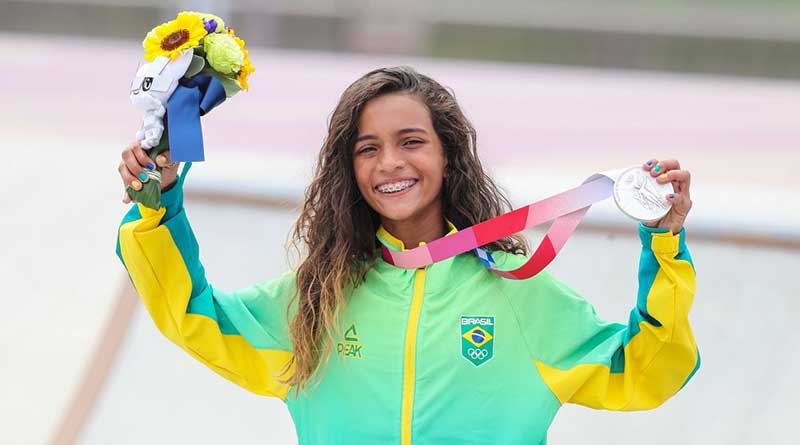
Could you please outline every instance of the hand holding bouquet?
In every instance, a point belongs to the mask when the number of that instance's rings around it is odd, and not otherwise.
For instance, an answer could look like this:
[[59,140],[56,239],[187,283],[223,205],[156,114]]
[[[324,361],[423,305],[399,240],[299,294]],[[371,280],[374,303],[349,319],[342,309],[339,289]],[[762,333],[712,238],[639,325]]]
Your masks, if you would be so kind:
[[[239,91],[248,89],[248,76],[256,70],[251,64],[244,41],[216,15],[193,12],[180,12],[174,20],[160,25],[149,32],[143,42],[146,63],[140,66],[131,84],[130,95],[131,102],[144,113],[142,125],[135,138],[152,160],[168,149],[172,163],[204,160],[200,117]],[[153,209],[160,208],[161,180],[161,166],[142,170],[140,187],[128,186],[126,192],[131,199]]]

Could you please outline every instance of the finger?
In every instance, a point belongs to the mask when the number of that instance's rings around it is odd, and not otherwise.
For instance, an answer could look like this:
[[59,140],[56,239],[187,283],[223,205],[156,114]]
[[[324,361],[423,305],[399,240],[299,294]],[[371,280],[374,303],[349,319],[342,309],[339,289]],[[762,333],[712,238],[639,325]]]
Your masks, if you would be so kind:
[[171,162],[170,155],[170,151],[166,150],[160,154],[156,157],[156,161],[159,166],[163,168],[172,168],[176,166],[176,163]]
[[667,201],[672,204],[672,209],[671,211],[684,218],[688,215],[689,210],[691,209],[692,203],[691,199],[683,193],[675,193],[667,195]]
[[144,172],[144,168],[142,166],[134,153],[136,147],[130,147],[129,149],[125,149],[122,154],[122,158],[125,166],[130,174],[134,177],[134,179],[138,178],[142,182],[147,182],[149,179],[148,175]]
[[656,180],[659,184],[663,184],[669,182],[677,182],[681,183],[688,182],[690,178],[689,172],[685,170],[670,170],[658,176]]
[[128,168],[126,163],[123,162],[119,164],[118,170],[119,172],[124,184],[131,187],[135,190],[141,190],[143,186],[142,182],[133,175]]
[[667,160],[662,160],[658,161],[651,171],[651,175],[656,176],[664,173],[671,170],[680,170],[680,165],[678,161],[674,159],[669,159]]
[[663,184],[671,182],[676,193],[684,194],[688,197],[690,197],[690,189],[691,175],[689,171],[685,170],[672,170],[657,177],[656,179],[658,183]]
[[657,159],[649,159],[642,166],[644,170],[649,171],[654,167],[657,165],[658,161]]
[[131,199],[126,189],[123,193],[123,195],[122,202],[126,204],[130,203],[131,201]]
[[140,147],[133,147],[132,151],[141,166],[143,166],[149,170],[155,170],[155,164],[153,160],[147,155],[144,149]]

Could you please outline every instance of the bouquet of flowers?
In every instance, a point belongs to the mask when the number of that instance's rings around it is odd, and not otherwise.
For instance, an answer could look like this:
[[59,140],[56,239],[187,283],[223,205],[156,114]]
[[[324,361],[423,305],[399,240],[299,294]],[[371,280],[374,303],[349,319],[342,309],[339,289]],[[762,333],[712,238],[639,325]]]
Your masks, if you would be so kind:
[[[251,63],[244,41],[218,17],[212,14],[185,11],[178,14],[174,20],[160,25],[150,31],[143,41],[145,63],[139,67],[130,87],[130,98],[133,104],[144,112],[143,124],[135,136],[152,160],[169,148],[171,162],[188,162],[204,160],[200,117],[241,90],[248,90],[248,76],[256,70]],[[161,186],[161,167],[146,172],[149,178],[140,191],[128,186],[127,191],[131,199],[153,209],[160,208]]]

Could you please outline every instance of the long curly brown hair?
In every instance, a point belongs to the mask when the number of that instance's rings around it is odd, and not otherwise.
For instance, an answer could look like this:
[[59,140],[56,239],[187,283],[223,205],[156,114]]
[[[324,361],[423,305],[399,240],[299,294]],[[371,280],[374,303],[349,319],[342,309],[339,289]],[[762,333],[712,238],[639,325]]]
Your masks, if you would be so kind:
[[[380,215],[367,204],[357,187],[353,164],[353,150],[358,131],[357,126],[362,109],[369,100],[385,94],[399,93],[417,96],[428,108],[433,126],[441,141],[447,158],[447,179],[442,188],[443,215],[458,228],[464,228],[497,216],[511,209],[510,202],[483,169],[476,150],[476,132],[458,105],[453,94],[430,77],[418,73],[410,67],[392,67],[371,71],[352,83],[343,93],[329,121],[327,136],[320,151],[312,182],[305,192],[305,200],[292,232],[292,244],[304,257],[296,273],[296,292],[289,307],[296,305],[296,311],[288,326],[294,355],[285,369],[289,375],[285,382],[296,387],[295,396],[304,390],[329,358],[338,324],[338,316],[351,290],[362,283],[365,275],[379,254],[379,247],[375,234],[381,222]],[[511,236],[485,246],[490,251],[500,250],[527,255],[528,245],[522,236]]]

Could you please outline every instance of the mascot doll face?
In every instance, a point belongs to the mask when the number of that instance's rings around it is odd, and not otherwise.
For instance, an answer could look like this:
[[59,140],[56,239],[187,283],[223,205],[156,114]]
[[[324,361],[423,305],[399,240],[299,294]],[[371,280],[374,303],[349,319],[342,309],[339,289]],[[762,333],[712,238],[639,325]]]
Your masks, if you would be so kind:
[[145,112],[142,128],[137,132],[137,139],[141,141],[144,148],[148,149],[156,146],[160,140],[164,130],[163,117],[166,111],[166,103],[177,87],[180,79],[184,76],[192,61],[193,55],[193,49],[184,50],[174,61],[162,56],[156,57],[153,61],[140,66],[131,84],[130,93],[130,100],[136,107]]
[[133,103],[137,106],[137,101],[146,96],[157,99],[163,106],[177,87],[179,79],[184,76],[192,60],[193,54],[193,50],[186,50],[172,62],[169,58],[162,56],[156,57],[153,61],[140,66],[131,84],[130,96]]

